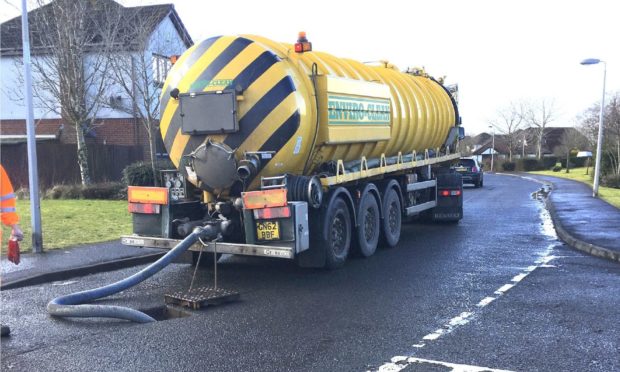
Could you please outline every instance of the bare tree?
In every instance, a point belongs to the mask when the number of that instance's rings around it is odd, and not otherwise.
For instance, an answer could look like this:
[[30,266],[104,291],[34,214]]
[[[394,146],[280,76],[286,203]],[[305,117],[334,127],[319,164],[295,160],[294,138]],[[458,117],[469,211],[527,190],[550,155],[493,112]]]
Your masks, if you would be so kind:
[[544,99],[538,102],[531,102],[525,105],[524,114],[525,121],[532,127],[534,128],[536,145],[537,147],[537,158],[542,159],[542,147],[546,128],[555,118],[555,105],[553,100],[548,100]]
[[524,107],[523,103],[511,102],[508,106],[498,110],[494,119],[489,122],[492,125],[502,133],[507,143],[509,154],[509,161],[512,161],[513,150],[514,152],[520,143],[519,130],[522,126],[524,114]]
[[620,175],[620,91],[610,97],[609,102],[606,107],[605,120],[605,152],[608,158],[610,166],[610,172],[617,175]]
[[[110,64],[109,53],[114,50],[118,24],[110,21],[109,14],[117,12],[120,5],[112,1],[56,0],[48,4],[43,0],[36,0],[40,9],[30,13],[30,35],[32,47],[33,93],[34,99],[38,106],[60,115],[69,126],[75,130],[77,147],[77,156],[82,184],[91,183],[86,134],[95,128],[97,114],[102,106],[102,99],[111,83],[109,76]],[[21,93],[16,92],[18,99]],[[24,80],[20,74],[19,80]]]
[[570,156],[571,152],[576,151],[585,146],[587,142],[586,137],[575,128],[566,128],[560,138],[560,144],[554,149],[554,153],[558,156],[566,156],[566,173],[569,173],[570,165]]
[[534,141],[534,137],[532,132],[530,130],[526,129],[519,129],[521,130],[517,131],[515,135],[517,138],[519,150],[521,153],[521,158],[525,158],[526,154],[526,149],[529,145],[531,143]]
[[[604,125],[602,149],[603,162],[601,170],[603,174],[608,173],[620,175],[620,92],[611,95],[607,104],[604,109]],[[599,121],[600,103],[597,103],[585,111],[579,118],[582,130],[586,136],[592,148],[595,148],[598,134]]]
[[158,182],[155,165],[156,159],[156,145],[159,134],[159,97],[164,79],[171,64],[168,55],[172,49],[179,55],[185,48],[181,45],[176,46],[170,41],[175,39],[167,31],[157,27],[161,21],[161,15],[156,12],[145,11],[141,8],[125,10],[118,22],[123,25],[123,37],[125,41],[123,50],[110,55],[111,71],[111,78],[113,79],[117,97],[128,96],[130,101],[126,103],[122,99],[118,100],[111,99],[106,102],[110,107],[127,113],[138,119],[144,127],[148,136],[149,144],[149,157],[153,173],[153,179]]

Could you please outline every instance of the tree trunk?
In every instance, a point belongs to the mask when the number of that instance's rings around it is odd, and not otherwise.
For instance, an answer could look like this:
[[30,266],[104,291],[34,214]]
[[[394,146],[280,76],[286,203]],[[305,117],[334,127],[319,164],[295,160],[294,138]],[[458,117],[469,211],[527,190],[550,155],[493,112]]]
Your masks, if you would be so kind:
[[156,148],[155,137],[152,126],[152,122],[146,127],[150,129],[148,130],[149,142],[149,151],[151,167],[155,186],[159,186],[159,178],[157,173],[156,164]]
[[80,125],[76,125],[77,145],[77,152],[78,164],[80,169],[80,173],[82,185],[87,185],[91,184],[91,183],[88,154],[87,144],[86,144],[84,132]]
[[566,164],[566,173],[569,173],[569,164],[570,154],[570,150],[567,151]]
[[616,160],[616,175],[620,175],[620,138],[619,138],[616,144],[617,155]]

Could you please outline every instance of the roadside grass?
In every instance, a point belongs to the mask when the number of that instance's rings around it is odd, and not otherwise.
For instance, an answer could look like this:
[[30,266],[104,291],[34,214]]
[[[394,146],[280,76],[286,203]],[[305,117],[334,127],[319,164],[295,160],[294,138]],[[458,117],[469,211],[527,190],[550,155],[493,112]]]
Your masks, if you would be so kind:
[[[592,168],[588,169],[590,174],[586,175],[586,168],[583,167],[579,168],[572,168],[569,173],[566,173],[564,169],[559,172],[554,172],[550,170],[544,171],[533,171],[528,173],[540,175],[551,176],[569,179],[581,182],[592,186],[593,182],[592,178],[593,170]],[[600,198],[606,201],[610,204],[620,209],[620,189],[599,186],[599,194]]]
[[[43,250],[64,248],[83,244],[101,242],[119,239],[120,235],[131,233],[132,228],[131,217],[127,209],[127,201],[91,200],[41,200],[41,211],[43,243]],[[20,244],[21,252],[31,251],[31,218],[29,200],[17,200],[17,211],[20,217],[20,225],[24,233],[24,239]],[[7,246],[6,242],[10,234],[10,229],[2,225],[2,253],[6,252]]]

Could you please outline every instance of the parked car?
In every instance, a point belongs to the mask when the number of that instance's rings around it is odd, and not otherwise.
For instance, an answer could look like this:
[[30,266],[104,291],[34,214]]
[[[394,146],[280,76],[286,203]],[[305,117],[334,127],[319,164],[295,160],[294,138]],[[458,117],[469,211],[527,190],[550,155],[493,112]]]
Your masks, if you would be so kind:
[[475,157],[464,157],[459,160],[459,163],[453,168],[462,175],[463,183],[472,183],[476,187],[482,187],[483,183],[484,173],[481,165]]

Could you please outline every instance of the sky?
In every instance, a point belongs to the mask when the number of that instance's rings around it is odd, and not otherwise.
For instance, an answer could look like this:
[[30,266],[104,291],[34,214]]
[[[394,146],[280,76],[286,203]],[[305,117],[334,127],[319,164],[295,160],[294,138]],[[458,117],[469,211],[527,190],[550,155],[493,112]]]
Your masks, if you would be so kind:
[[[310,2],[267,0],[167,0],[120,0],[126,6],[172,3],[195,43],[216,35],[253,34],[288,43],[296,42],[298,31],[305,31],[315,50],[361,61],[388,60],[400,69],[423,66],[434,77],[446,76],[446,84],[459,84],[459,107],[467,135],[489,131],[489,122],[497,117],[497,112],[513,102],[525,101],[538,102],[542,100],[553,101],[556,116],[553,126],[574,126],[578,115],[591,106],[600,104],[603,88],[603,64],[587,66],[579,65],[584,58],[597,58],[607,62],[606,94],[620,92],[620,29],[617,22],[620,11],[620,2],[616,0],[559,1],[547,0],[417,0],[395,1],[314,0]],[[0,22],[20,14],[19,0],[0,0]]]

